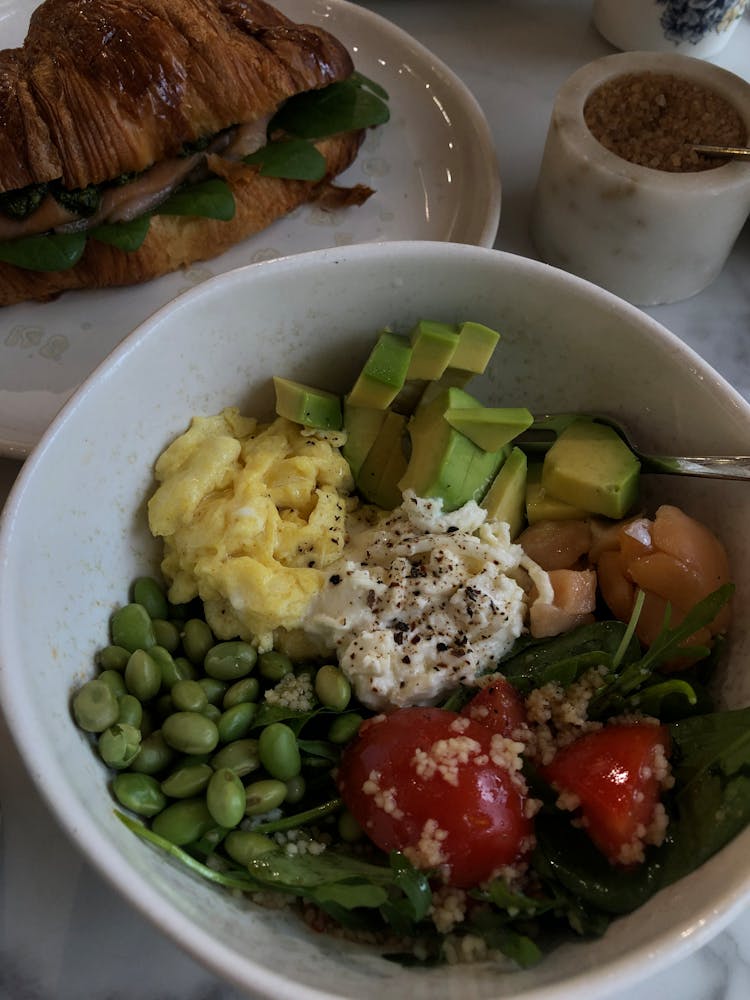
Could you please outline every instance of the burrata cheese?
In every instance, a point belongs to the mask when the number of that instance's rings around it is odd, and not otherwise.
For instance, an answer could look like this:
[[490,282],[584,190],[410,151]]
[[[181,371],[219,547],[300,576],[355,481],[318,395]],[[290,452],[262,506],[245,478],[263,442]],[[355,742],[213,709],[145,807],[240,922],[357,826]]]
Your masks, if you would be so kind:
[[502,655],[524,631],[531,600],[552,604],[554,593],[547,574],[511,540],[507,523],[486,521],[487,512],[472,501],[454,512],[443,513],[441,500],[422,499],[406,491],[401,507],[370,522],[366,509],[350,518],[348,543],[342,557],[328,566],[325,585],[313,599],[302,626],[308,634],[336,650],[340,667],[349,678],[359,700],[375,710],[435,703],[460,684],[470,685]]

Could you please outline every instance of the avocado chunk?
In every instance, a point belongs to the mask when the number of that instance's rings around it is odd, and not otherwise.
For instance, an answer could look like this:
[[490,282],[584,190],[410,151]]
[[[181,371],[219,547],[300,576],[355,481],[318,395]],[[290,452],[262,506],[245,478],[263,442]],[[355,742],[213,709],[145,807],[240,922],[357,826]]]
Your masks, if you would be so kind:
[[496,475],[481,504],[487,511],[489,520],[508,522],[511,539],[517,538],[524,526],[525,520],[526,485],[527,477],[527,457],[521,449],[514,447]]
[[382,331],[379,336],[348,397],[352,406],[368,407],[385,410],[389,407],[403,386],[410,363],[412,351],[411,347],[406,339],[389,331]]
[[485,370],[488,363],[500,338],[500,334],[493,330],[481,324],[473,322],[464,322],[460,326],[458,343],[451,360],[450,367],[474,374],[482,374]]
[[407,374],[407,380],[435,380],[441,377],[450,363],[459,341],[458,327],[440,322],[422,320],[418,322],[411,332],[410,339],[412,350],[411,360]]
[[534,421],[533,416],[527,408],[495,408],[479,406],[446,410],[445,416],[450,425],[460,431],[486,451],[497,451],[529,427]]
[[622,518],[636,504],[639,488],[640,463],[615,430],[607,425],[584,419],[575,421],[562,431],[545,456],[542,469],[542,485],[545,492],[586,511],[615,519]]
[[353,476],[356,479],[363,462],[375,441],[386,418],[388,411],[369,407],[353,407],[346,396],[344,403],[343,425],[347,433],[347,439],[342,448],[342,453],[349,465]]
[[276,413],[280,416],[307,427],[328,430],[340,430],[342,426],[342,417],[340,399],[336,394],[274,375],[273,380],[276,398]]
[[431,402],[420,406],[409,422],[408,428],[411,442],[411,455],[405,472],[398,485],[401,491],[412,490],[419,496],[441,498],[446,511],[454,510],[470,500],[480,501],[505,457],[507,451],[486,452],[449,424],[445,418],[446,409],[478,405],[474,397],[457,388],[443,389]]
[[542,463],[535,463],[528,466],[526,486],[526,517],[529,525],[546,520],[579,520],[585,518],[588,512],[582,508],[574,506],[548,494],[542,486]]
[[404,450],[404,436],[406,428],[407,417],[389,410],[385,412],[385,419],[355,479],[359,491],[368,501],[386,510],[392,510],[401,504],[402,498],[399,482],[407,467],[407,461]]

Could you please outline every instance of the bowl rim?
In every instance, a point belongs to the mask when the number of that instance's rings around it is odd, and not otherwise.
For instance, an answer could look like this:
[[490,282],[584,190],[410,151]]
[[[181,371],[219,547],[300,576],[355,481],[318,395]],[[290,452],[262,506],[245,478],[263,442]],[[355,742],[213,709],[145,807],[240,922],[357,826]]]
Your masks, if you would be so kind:
[[[276,1000],[345,1000],[347,994],[332,994],[287,979],[204,934],[172,903],[164,898],[137,869],[135,873],[93,823],[71,806],[63,790],[64,782],[51,781],[50,777],[65,778],[60,764],[51,753],[40,770],[38,748],[24,722],[31,718],[11,680],[11,673],[4,661],[5,637],[14,634],[5,618],[9,588],[7,572],[16,522],[21,518],[24,496],[33,486],[45,456],[73,414],[108,372],[118,368],[143,340],[157,336],[161,324],[172,312],[187,309],[196,299],[220,295],[233,285],[272,272],[366,258],[420,257],[427,261],[441,257],[462,256],[467,262],[496,260],[499,265],[552,280],[559,287],[570,285],[579,292],[599,299],[609,310],[620,314],[650,332],[689,362],[700,379],[720,391],[750,423],[750,404],[717,372],[688,345],[646,313],[595,284],[539,261],[488,248],[429,241],[401,241],[323,249],[248,265],[214,277],[165,304],[131,332],[85,380],[59,412],[23,466],[0,516],[0,709],[26,769],[54,818],[84,857],[126,901],[190,955],[227,981]],[[698,910],[657,935],[654,940],[594,970],[588,970],[520,992],[522,1000],[575,1000],[584,985],[588,996],[604,997],[655,974],[712,939],[741,911],[750,896],[750,866],[746,874],[718,898],[704,901]],[[737,836],[750,836],[750,829]]]

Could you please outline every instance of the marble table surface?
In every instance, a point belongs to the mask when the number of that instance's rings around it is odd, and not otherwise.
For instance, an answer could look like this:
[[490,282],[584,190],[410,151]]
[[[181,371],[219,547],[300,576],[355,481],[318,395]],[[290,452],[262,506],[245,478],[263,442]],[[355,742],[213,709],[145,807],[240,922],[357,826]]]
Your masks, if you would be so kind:
[[[35,790],[0,719],[0,1000],[239,1000],[241,994],[202,968],[122,901],[67,840]],[[462,77],[479,101],[489,121],[499,159],[503,188],[502,216],[496,247],[527,256],[535,256],[528,234],[530,206],[554,94],[565,79],[581,65],[613,50],[592,27],[588,0],[373,0],[363,4],[410,32]],[[670,328],[750,400],[750,225],[746,225],[724,270],[711,287],[687,302],[648,309],[650,314]],[[679,963],[627,991],[614,994],[612,1000],[660,1000],[665,996],[689,1000],[744,1000],[750,996],[750,906],[711,942]],[[750,20],[746,17],[716,62],[750,80]],[[4,501],[21,466],[9,459],[0,459],[0,505]]]

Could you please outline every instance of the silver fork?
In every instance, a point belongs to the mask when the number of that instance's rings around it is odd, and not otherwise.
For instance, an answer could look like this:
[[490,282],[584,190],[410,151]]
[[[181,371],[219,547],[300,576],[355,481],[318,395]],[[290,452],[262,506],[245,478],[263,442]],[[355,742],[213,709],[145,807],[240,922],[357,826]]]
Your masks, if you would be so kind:
[[608,425],[614,429],[640,461],[642,472],[737,480],[750,480],[750,456],[745,455],[725,456],[672,456],[643,454],[634,443],[630,433],[622,423],[607,415],[575,413],[545,414],[536,417],[531,427],[512,442],[533,454],[542,454],[547,451],[559,433],[575,420],[585,418]]

